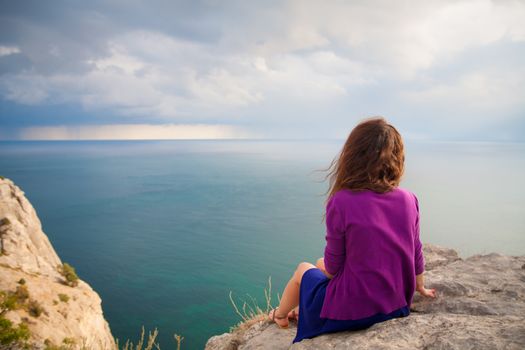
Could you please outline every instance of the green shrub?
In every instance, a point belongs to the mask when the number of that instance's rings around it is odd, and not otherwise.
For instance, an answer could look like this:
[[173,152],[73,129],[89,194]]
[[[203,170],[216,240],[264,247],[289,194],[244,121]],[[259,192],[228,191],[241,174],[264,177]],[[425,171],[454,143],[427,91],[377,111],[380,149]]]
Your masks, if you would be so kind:
[[50,339],[46,339],[44,342],[45,347],[44,350],[71,350],[75,349],[76,342],[74,338],[71,338],[67,337],[62,340],[62,345],[57,345],[53,343]]
[[57,349],[57,346],[53,344],[51,340],[47,338],[44,342],[45,348],[44,350],[53,350]]
[[20,306],[18,302],[18,299],[15,293],[7,291],[2,291],[0,295],[1,299],[1,305],[2,309],[10,310],[14,310],[18,308]]
[[1,316],[0,317],[0,345],[4,346],[8,345],[23,344],[29,339],[30,333],[28,328],[26,324],[24,323],[19,324],[17,327],[13,327],[13,325],[11,321]]
[[73,287],[78,285],[78,281],[79,279],[75,271],[74,267],[73,267],[67,263],[65,263],[61,266],[59,266],[59,271],[64,277],[66,281],[66,284]]
[[4,176],[0,176],[0,180],[1,178],[2,180],[6,178]]
[[67,337],[62,340],[62,342],[63,344],[68,345],[72,345],[76,344],[76,343],[75,339],[70,337]]
[[61,345],[60,346],[53,343],[50,339],[46,339],[44,342],[45,347],[44,350],[69,350],[70,348],[69,346]]
[[69,298],[69,296],[65,294],[61,293],[59,293],[58,296],[60,301],[64,302],[68,302]]
[[6,310],[15,310],[19,308],[24,305],[29,298],[29,294],[27,286],[23,285],[17,286],[16,291],[0,291],[0,308]]
[[19,304],[23,304],[29,297],[29,292],[26,285],[21,285],[16,287],[15,295]]
[[21,278],[18,282],[19,284],[24,285],[26,282],[24,278]]
[[30,300],[27,306],[27,310],[30,315],[37,318],[38,317],[44,312],[44,309],[37,300]]

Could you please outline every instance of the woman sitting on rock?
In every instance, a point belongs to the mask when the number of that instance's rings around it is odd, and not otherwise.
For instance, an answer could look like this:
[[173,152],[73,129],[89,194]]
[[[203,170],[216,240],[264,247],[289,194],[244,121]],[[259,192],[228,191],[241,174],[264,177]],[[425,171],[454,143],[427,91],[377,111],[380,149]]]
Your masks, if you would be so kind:
[[352,130],[338,158],[331,164],[329,173],[330,181],[326,209],[326,245],[323,258],[319,259],[316,265],[304,262],[300,263],[284,290],[279,307],[269,312],[269,318],[282,328],[288,327],[289,318],[298,317],[298,330],[293,343],[326,333],[367,328],[373,324],[394,318],[408,316],[415,289],[424,296],[435,298],[435,289],[425,289],[423,277],[424,260],[419,233],[419,210],[417,197],[406,189],[398,187],[404,168],[404,149],[402,139],[397,130],[382,118],[374,118],[363,121]]

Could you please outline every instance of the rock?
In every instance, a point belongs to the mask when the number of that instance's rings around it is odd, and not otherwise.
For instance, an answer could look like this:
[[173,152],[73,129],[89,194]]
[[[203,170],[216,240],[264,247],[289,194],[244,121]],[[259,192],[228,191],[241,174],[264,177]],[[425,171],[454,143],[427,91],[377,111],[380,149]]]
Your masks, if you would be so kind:
[[41,224],[34,209],[22,192],[10,179],[0,179],[0,247],[2,254],[0,261],[3,265],[15,269],[19,269],[27,273],[37,273],[53,277],[59,277],[56,266],[62,263],[53,248],[47,237],[42,231]]
[[433,349],[522,349],[525,341],[523,318],[510,316],[496,317],[492,316],[484,317],[478,317],[466,315],[445,314],[441,315],[422,315],[416,314],[405,318],[392,320],[377,324],[366,330],[351,332],[336,333],[302,341],[289,348],[296,350],[317,349]]
[[[223,333],[225,334],[215,336],[211,338],[207,341],[206,349],[211,350],[222,350],[229,349],[227,350],[234,348],[234,344],[233,339],[234,338],[233,334],[229,333]],[[225,345],[229,346],[230,347],[225,347]]]
[[380,323],[365,330],[335,333],[304,340],[292,345],[296,330],[295,324],[291,322],[289,330],[283,330],[265,320],[259,321],[250,326],[240,327],[234,332],[210,339],[206,346],[206,350],[238,349],[242,350],[261,349],[285,349],[300,350],[323,349],[525,349],[525,341],[525,256],[506,256],[498,254],[476,255],[463,259],[452,249],[425,244],[424,249],[427,287],[436,288],[438,296],[435,300],[423,298],[416,292],[409,316]]
[[456,251],[450,248],[446,248],[434,245],[426,245],[424,251],[425,261],[426,259],[425,268],[427,270],[431,270],[439,266],[446,265],[452,262],[457,261],[461,259]]
[[[80,279],[74,288],[64,284],[64,278],[57,269],[62,263],[44,232],[34,209],[21,190],[10,179],[0,179],[0,291],[5,293],[15,291],[21,284],[17,282],[23,279],[29,293],[29,300],[34,300],[40,304],[42,313],[37,317],[33,316],[23,307],[12,310],[5,310],[2,316],[17,325],[22,322],[27,323],[31,336],[30,341],[34,349],[44,349],[46,339],[56,346],[63,345],[64,340],[76,343],[74,348],[99,349],[115,349],[115,343],[108,324],[103,315],[100,296],[87,284]],[[59,294],[67,295],[68,301],[59,301]]]

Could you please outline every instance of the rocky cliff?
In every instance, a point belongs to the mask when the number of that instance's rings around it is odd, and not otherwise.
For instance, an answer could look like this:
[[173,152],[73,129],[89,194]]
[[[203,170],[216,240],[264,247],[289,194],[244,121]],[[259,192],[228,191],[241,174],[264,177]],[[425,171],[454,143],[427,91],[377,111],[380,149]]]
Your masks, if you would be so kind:
[[[81,280],[76,280],[62,270],[63,265],[43,231],[39,220],[34,209],[20,189],[11,180],[1,178],[0,183],[0,314],[2,319],[11,321],[11,326],[7,326],[5,320],[2,324],[4,335],[13,330],[20,330],[19,334],[27,334],[32,348],[58,347],[94,349],[115,349],[115,343],[107,322],[103,316],[100,297],[88,284]],[[7,348],[6,344],[0,344],[0,348]]]
[[525,349],[525,256],[516,257],[493,254],[472,256],[462,260],[454,250],[425,244],[424,251],[426,262],[426,285],[431,288],[436,288],[438,296],[435,300],[422,299],[419,295],[415,296],[410,315],[404,318],[392,320],[377,324],[366,330],[328,334],[291,345],[296,332],[296,325],[292,322],[289,329],[283,330],[265,320],[256,321],[237,328],[233,333],[228,333],[210,338],[206,346],[206,350],[291,349],[295,350],[332,349],[507,349]]

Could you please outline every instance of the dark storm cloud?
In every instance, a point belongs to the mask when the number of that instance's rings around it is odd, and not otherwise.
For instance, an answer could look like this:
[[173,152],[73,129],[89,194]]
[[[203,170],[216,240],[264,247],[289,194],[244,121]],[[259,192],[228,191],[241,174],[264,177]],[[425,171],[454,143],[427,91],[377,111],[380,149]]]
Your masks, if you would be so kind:
[[132,30],[146,30],[159,32],[173,37],[191,41],[213,43],[219,41],[228,21],[241,21],[244,10],[249,11],[253,3],[246,5],[231,3],[227,6],[221,2],[208,1],[77,1],[1,1],[0,6],[0,45],[15,45],[21,48],[23,58],[19,57],[17,65],[4,59],[1,63],[4,72],[12,67],[14,72],[21,68],[32,68],[43,74],[50,74],[56,72],[80,72],[90,69],[85,61],[107,56],[108,52],[108,41],[114,37]]

